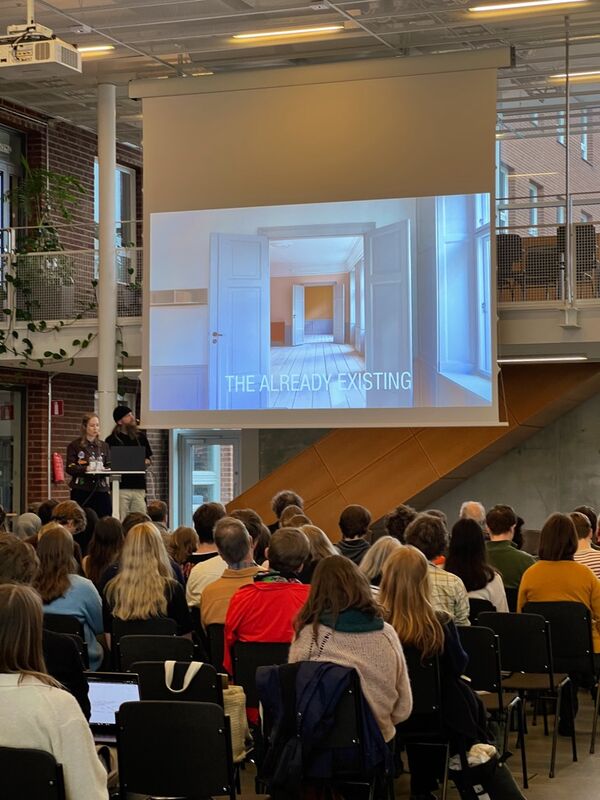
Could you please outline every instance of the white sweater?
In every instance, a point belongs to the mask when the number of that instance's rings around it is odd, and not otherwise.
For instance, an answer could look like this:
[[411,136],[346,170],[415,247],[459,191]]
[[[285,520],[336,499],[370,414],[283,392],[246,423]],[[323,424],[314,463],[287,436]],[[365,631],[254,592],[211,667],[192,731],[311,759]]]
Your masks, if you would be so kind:
[[32,676],[26,676],[20,684],[18,674],[0,674],[0,746],[38,749],[51,753],[63,768],[67,800],[108,800],[107,775],[98,758],[90,729],[75,698],[65,690],[47,685]]
[[482,589],[471,591],[467,594],[469,598],[489,600],[495,607],[497,612],[505,613],[509,611],[507,601],[504,585],[500,574],[496,573],[493,579]]
[[359,633],[340,632],[325,626],[319,626],[317,639],[313,639],[312,625],[305,626],[290,647],[289,662],[316,660],[332,662],[348,668],[354,668],[358,673],[363,693],[381,730],[386,743],[396,734],[394,726],[408,718],[412,709],[412,694],[404,655],[397,634],[389,624],[385,623],[383,630]]

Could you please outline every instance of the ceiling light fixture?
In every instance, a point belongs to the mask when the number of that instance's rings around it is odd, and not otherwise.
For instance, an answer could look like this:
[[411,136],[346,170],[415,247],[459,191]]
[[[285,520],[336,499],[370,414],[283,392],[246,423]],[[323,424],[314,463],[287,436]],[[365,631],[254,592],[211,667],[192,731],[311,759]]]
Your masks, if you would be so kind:
[[510,10],[542,7],[556,5],[564,5],[576,3],[586,2],[586,0],[523,0],[519,2],[509,3],[500,3],[471,7],[467,10],[471,12],[483,12]]
[[141,373],[143,369],[139,368],[129,368],[125,367],[127,368],[118,368],[118,372],[123,373]]
[[313,26],[304,28],[300,28],[280,30],[262,31],[249,33],[237,34],[233,35],[233,39],[238,41],[245,40],[251,40],[265,38],[290,37],[319,34],[322,33],[336,33],[343,30],[344,26],[340,24],[331,24],[333,25]]
[[569,356],[531,356],[504,358],[498,358],[498,364],[524,364],[547,363],[557,363],[580,362],[588,360],[587,356],[581,355],[573,355]]
[[[600,70],[588,70],[590,71],[585,71],[568,73],[569,79],[576,79],[581,77],[600,76]],[[567,79],[567,73],[562,74],[557,74],[549,76],[552,79]]]
[[78,47],[78,52],[81,54],[92,54],[103,53],[115,50],[115,45],[105,44],[107,45],[100,45],[90,46]]
[[209,76],[214,74],[214,72],[210,71],[205,71],[203,72],[197,72],[191,73],[192,77],[198,77]]
[[558,174],[557,172],[541,172],[537,173],[516,173],[507,175],[508,179],[544,176],[554,176]]

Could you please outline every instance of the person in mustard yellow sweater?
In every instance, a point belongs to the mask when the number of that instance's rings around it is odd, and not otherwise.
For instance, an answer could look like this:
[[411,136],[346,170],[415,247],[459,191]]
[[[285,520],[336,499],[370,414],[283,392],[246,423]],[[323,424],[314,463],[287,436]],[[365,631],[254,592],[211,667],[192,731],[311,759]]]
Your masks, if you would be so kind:
[[[541,531],[539,550],[539,561],[527,569],[523,575],[519,588],[517,609],[519,613],[528,602],[547,602],[566,601],[582,603],[591,611],[594,654],[600,653],[600,581],[586,565],[575,562],[573,558],[578,546],[577,533],[572,519],[566,514],[554,513],[546,521]],[[566,715],[561,713],[559,732],[563,735],[570,735],[570,731],[566,723]],[[574,710],[577,711],[577,685],[576,676],[571,675],[573,690]],[[595,661],[600,658],[596,654]]]

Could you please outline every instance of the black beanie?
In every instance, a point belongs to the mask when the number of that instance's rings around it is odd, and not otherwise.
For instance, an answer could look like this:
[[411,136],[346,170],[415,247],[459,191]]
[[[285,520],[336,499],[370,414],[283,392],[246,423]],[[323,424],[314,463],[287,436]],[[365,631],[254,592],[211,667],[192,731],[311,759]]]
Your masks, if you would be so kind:
[[114,423],[118,423],[123,417],[133,412],[128,406],[123,405],[119,405],[114,409],[113,414]]

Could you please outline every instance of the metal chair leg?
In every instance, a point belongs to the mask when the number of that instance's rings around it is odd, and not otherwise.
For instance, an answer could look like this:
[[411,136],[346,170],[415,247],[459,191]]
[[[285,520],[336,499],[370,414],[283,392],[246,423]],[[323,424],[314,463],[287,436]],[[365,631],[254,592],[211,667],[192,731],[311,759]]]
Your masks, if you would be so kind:
[[600,686],[598,680],[595,680],[595,686],[596,694],[594,706],[594,710],[592,726],[592,730],[590,746],[590,754],[595,754],[595,745],[597,728],[598,716],[600,708]]
[[572,682],[569,679],[568,688],[570,701],[572,733],[571,735],[572,751],[572,758],[573,762],[577,762],[578,758],[577,753],[577,745],[575,727],[575,700],[574,693],[576,690]]
[[557,690],[556,705],[556,709],[552,739],[551,758],[550,765],[549,778],[554,778],[555,772],[556,753],[558,734],[558,727],[560,703],[562,695],[562,688],[560,685]]
[[521,759],[522,763],[523,785],[524,789],[528,789],[528,782],[527,763],[524,724],[524,705],[521,699],[519,702],[518,715],[519,738],[521,746]]
[[441,796],[441,800],[447,800],[448,783],[449,761],[449,742],[445,746],[445,751],[444,770],[442,792]]

